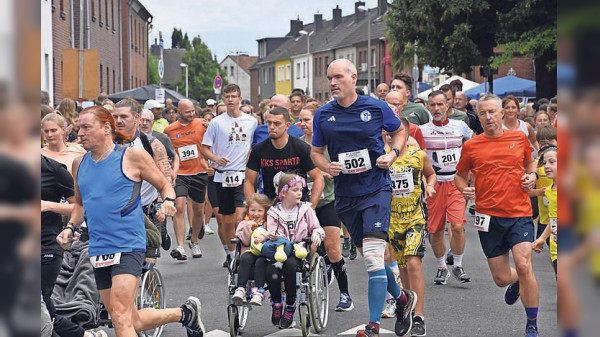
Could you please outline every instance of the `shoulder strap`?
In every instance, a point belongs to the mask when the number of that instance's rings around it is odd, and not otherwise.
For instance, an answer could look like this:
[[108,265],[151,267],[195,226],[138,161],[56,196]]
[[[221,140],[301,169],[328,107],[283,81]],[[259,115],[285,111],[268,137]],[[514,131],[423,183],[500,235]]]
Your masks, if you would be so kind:
[[149,140],[146,134],[142,132],[140,132],[140,139],[145,150],[149,153],[152,158],[154,158],[154,154]]

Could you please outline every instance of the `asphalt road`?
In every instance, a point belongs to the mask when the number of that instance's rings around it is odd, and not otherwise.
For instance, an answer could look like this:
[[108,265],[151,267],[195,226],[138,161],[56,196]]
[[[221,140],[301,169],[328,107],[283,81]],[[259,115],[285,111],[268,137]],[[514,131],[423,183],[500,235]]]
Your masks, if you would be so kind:
[[[467,243],[463,264],[472,281],[463,285],[451,277],[446,285],[433,285],[436,268],[436,263],[429,244],[423,262],[426,285],[425,318],[428,336],[524,336],[525,313],[520,301],[511,307],[504,303],[504,289],[496,287],[492,279],[475,230],[471,227],[472,217],[466,227]],[[190,295],[198,296],[202,303],[202,317],[208,337],[228,336],[227,301],[227,271],[222,266],[225,255],[216,233],[212,235],[207,235],[201,240],[202,258],[192,259],[188,249],[189,258],[187,262],[175,261],[164,250],[157,266],[163,274],[166,289],[167,306],[178,306]],[[336,282],[330,286],[330,308],[329,325],[319,336],[354,335],[356,330],[363,327],[368,318],[367,293],[367,276],[361,255],[354,261],[346,260],[351,293],[356,308],[349,312],[335,312],[334,307],[340,298]],[[534,254],[533,263],[540,290],[540,301],[538,323],[540,334],[544,336],[557,336],[556,309],[556,283],[546,247],[542,254]],[[302,336],[299,329],[279,330],[270,323],[271,307],[266,303],[262,306],[252,310],[244,336]],[[170,324],[164,328],[163,336],[185,336],[185,329],[179,324]],[[395,319],[382,319],[380,336],[394,336],[393,329]],[[217,225],[213,217],[211,225],[216,232]],[[114,336],[114,331],[108,331],[110,336]]]

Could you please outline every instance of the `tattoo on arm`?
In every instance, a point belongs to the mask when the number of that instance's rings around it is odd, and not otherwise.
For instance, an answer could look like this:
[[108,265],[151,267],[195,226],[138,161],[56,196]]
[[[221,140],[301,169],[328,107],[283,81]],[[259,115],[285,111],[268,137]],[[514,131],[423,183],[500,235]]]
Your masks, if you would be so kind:
[[171,181],[172,177],[171,169],[169,164],[169,160],[165,148],[160,141],[156,140],[152,142],[152,147],[154,154],[154,160],[156,164],[159,169],[167,179],[169,181]]

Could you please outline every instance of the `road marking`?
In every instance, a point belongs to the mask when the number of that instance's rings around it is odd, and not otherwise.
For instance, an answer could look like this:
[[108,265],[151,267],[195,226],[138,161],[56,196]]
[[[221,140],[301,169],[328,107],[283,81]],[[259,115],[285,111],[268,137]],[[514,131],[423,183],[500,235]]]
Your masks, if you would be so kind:
[[[357,331],[365,328],[365,325],[359,325],[355,327],[340,333],[337,335],[356,335]],[[395,333],[389,330],[388,330],[381,328],[380,329],[379,335],[390,334],[395,335]]]
[[230,336],[229,332],[226,332],[221,330],[215,329],[205,334],[206,337],[228,337]]
[[[281,329],[278,331],[274,333],[270,334],[264,337],[297,337],[302,336],[302,332],[300,329],[294,328],[290,328],[292,329]],[[311,329],[310,332],[310,336],[319,336],[319,335],[313,332],[315,331]]]

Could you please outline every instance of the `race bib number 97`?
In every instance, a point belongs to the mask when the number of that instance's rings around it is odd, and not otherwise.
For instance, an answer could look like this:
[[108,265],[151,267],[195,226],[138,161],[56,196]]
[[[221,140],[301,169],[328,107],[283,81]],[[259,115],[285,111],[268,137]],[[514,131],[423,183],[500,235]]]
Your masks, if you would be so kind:
[[487,232],[489,232],[489,228],[491,217],[492,216],[476,212],[475,215],[474,228],[480,231]]
[[181,161],[185,161],[194,159],[198,158],[198,152],[197,145],[195,144],[191,144],[193,145],[190,145],[178,148],[178,151]]
[[90,261],[94,269],[95,268],[101,268],[120,264],[120,260],[121,254],[120,252],[118,253],[111,254],[96,256],[92,256],[90,257]]
[[345,174],[355,174],[364,172],[372,168],[370,159],[369,154],[367,149],[361,149],[363,150],[341,153],[340,152],[338,156],[339,162],[343,165],[341,173]]

